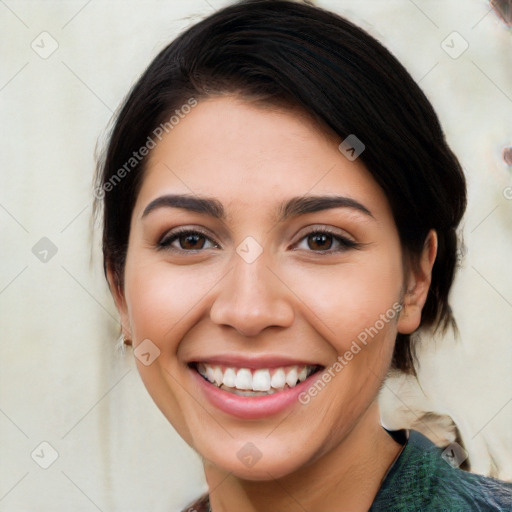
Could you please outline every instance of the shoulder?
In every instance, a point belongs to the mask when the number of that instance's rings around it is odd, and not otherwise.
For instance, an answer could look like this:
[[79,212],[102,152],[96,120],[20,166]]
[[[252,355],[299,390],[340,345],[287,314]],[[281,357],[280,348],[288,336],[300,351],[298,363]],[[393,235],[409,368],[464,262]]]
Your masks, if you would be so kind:
[[371,512],[397,512],[417,510],[422,512],[435,511],[466,512],[512,512],[512,484],[491,478],[470,473],[451,466],[441,455],[442,451],[423,435],[415,431],[410,431],[409,438],[403,452],[388,473],[371,508]]

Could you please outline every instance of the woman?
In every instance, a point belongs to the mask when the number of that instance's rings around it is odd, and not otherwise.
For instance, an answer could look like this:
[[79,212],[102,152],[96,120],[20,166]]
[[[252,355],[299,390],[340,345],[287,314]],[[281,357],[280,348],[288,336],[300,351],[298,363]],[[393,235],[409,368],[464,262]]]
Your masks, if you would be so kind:
[[183,33],[156,57],[131,91],[119,113],[98,173],[97,196],[102,200],[104,269],[121,318],[125,342],[133,345],[139,372],[152,398],[176,430],[202,457],[210,493],[185,510],[240,511],[287,511],[512,510],[511,485],[451,468],[428,440],[416,432],[389,432],[381,426],[376,396],[390,368],[414,374],[411,334],[420,329],[441,329],[453,321],[447,301],[456,263],[456,230],[466,207],[465,180],[459,163],[447,145],[433,109],[417,85],[393,56],[368,34],[333,13],[287,0],[240,2],[217,12]]

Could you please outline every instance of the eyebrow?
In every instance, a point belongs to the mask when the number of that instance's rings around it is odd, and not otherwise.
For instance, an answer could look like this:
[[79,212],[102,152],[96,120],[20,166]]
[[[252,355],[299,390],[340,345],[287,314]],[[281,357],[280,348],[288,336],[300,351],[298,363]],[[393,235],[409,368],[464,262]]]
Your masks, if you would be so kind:
[[[278,207],[278,221],[283,222],[293,217],[305,214],[336,208],[349,208],[360,212],[370,217],[375,218],[368,208],[356,200],[349,197],[330,195],[325,195],[321,196],[309,196],[295,197],[285,201]],[[226,220],[226,212],[221,202],[216,199],[189,195],[170,194],[158,197],[149,203],[144,210],[141,218],[145,218],[150,212],[162,208],[179,208],[207,215],[220,220]]]

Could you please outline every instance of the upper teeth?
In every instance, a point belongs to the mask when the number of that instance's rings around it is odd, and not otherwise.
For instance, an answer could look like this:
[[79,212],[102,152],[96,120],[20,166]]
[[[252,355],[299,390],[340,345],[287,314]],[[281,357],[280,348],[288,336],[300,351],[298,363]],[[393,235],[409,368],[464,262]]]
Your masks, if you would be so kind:
[[259,391],[282,390],[286,385],[293,387],[302,382],[315,370],[315,366],[308,365],[300,366],[292,366],[268,369],[264,368],[253,370],[246,368],[223,367],[218,365],[212,365],[205,363],[198,363],[197,368],[198,372],[210,382],[220,387],[223,386],[240,390]]

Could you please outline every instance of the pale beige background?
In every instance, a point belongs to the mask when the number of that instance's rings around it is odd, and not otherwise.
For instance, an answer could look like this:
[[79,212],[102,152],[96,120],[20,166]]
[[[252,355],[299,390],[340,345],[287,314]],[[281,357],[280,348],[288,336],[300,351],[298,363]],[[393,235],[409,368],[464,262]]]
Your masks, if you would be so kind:
[[[200,461],[175,433],[148,396],[138,376],[131,351],[123,357],[115,351],[117,317],[103,279],[98,241],[91,241],[90,227],[94,146],[125,93],[153,56],[170,40],[194,20],[230,2],[220,0],[114,1],[0,1],[0,110],[2,129],[0,160],[0,219],[2,258],[0,278],[0,511],[177,511],[205,489]],[[512,199],[512,172],[501,160],[501,148],[512,143],[512,33],[500,23],[486,1],[474,0],[323,0],[319,4],[338,11],[373,33],[398,56],[425,90],[439,114],[449,140],[468,174],[470,206],[463,225],[467,250],[452,298],[461,333],[461,341],[438,340],[436,355],[423,348],[420,379],[425,395],[412,383],[392,380],[383,391],[384,422],[395,427],[411,425],[425,411],[451,415],[458,425],[475,471],[512,479],[512,379],[512,277],[510,267],[512,248]],[[459,42],[449,35],[456,30],[470,46],[458,59],[451,58],[441,46],[444,39],[457,50]],[[31,249],[45,236],[57,247],[56,255],[46,255]],[[436,425],[430,431],[441,435],[442,427]],[[47,57],[54,43],[59,47]]]

